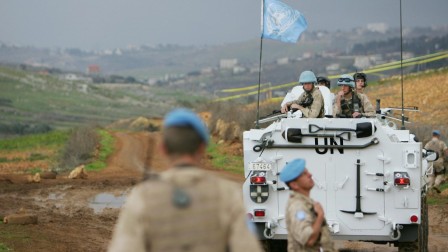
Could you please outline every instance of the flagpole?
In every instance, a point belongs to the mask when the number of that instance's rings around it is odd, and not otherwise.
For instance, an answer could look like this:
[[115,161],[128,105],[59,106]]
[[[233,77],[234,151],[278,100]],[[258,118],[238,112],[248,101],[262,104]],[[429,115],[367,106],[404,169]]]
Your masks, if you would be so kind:
[[264,0],[262,0],[261,3],[261,26],[260,45],[259,62],[258,81],[258,88],[257,107],[257,115],[255,128],[258,129],[260,128],[259,124],[260,114],[259,116],[260,105],[260,101],[261,81],[261,72],[262,66],[261,68],[262,62],[262,54],[263,40],[263,36],[264,22],[263,24],[264,16]]

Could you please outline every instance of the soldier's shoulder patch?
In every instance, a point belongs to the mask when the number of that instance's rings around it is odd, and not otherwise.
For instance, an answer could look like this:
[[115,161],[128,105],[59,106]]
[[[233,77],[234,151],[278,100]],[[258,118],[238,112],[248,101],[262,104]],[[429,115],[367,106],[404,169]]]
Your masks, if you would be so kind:
[[297,220],[301,221],[305,219],[306,217],[306,213],[303,211],[298,211],[295,216]]

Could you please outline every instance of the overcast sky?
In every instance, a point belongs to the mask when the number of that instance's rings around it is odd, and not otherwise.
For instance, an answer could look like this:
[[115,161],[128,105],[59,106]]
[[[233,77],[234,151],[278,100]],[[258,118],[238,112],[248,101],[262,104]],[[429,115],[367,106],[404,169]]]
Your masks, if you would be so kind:
[[[205,45],[244,41],[260,37],[260,20],[261,0],[96,0],[0,0],[0,42],[25,46],[48,47],[79,48],[88,50],[112,48],[146,44],[153,45],[167,43],[185,45]],[[386,23],[391,27],[399,27],[399,0],[284,0],[283,2],[302,12],[308,21],[308,30],[346,30],[372,23]],[[448,25],[448,0],[402,0],[403,28],[418,26],[424,27]]]

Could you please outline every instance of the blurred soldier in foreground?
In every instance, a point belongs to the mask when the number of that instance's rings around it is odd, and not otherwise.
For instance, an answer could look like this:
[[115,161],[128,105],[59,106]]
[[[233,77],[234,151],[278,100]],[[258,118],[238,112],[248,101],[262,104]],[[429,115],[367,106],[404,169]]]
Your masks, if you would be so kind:
[[151,251],[163,252],[176,251],[223,252],[227,251],[242,252],[259,252],[261,248],[255,236],[250,232],[242,200],[240,189],[236,184],[214,176],[205,171],[198,168],[200,161],[204,156],[209,138],[208,132],[204,124],[197,115],[187,109],[178,109],[169,113],[165,119],[163,129],[162,152],[168,157],[171,168],[157,176],[153,176],[135,187],[130,194],[121,212],[108,251]]
[[310,192],[314,185],[311,173],[305,167],[305,160],[301,159],[295,159],[286,165],[280,174],[280,179],[287,184],[292,192],[288,201],[285,214],[288,233],[288,252],[309,251],[336,251],[327,226],[322,206],[317,202],[313,201],[310,197]]
[[359,93],[363,94],[364,92],[364,90],[367,86],[367,78],[366,74],[362,73],[355,73],[353,76],[355,82],[356,88],[356,92]]
[[448,150],[447,146],[440,138],[441,135],[439,130],[434,130],[432,133],[432,139],[426,144],[424,148],[428,150],[432,150],[438,153],[439,158],[433,162],[433,173],[429,177],[429,188],[434,188],[439,194],[440,192],[438,186],[443,182],[445,178],[445,174],[447,167],[444,167],[444,155],[448,155]]
[[354,81],[352,76],[343,73],[340,77],[337,82],[338,86],[342,86],[340,91],[337,93],[333,109],[333,117],[348,118],[375,117],[375,112],[373,106],[369,100],[366,95],[358,93],[354,93],[355,86]]

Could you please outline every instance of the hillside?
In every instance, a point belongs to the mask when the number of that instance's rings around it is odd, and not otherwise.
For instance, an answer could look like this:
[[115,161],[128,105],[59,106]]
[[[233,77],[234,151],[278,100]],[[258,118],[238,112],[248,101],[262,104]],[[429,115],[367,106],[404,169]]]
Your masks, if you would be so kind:
[[0,127],[6,124],[15,125],[42,124],[58,128],[65,128],[87,123],[103,125],[108,124],[119,119],[140,116],[154,117],[163,115],[167,110],[174,106],[192,106],[197,102],[203,99],[197,94],[187,94],[178,90],[158,87],[150,87],[138,84],[103,84],[97,85],[76,81],[61,80],[54,76],[44,75],[11,68],[0,67]]
[[[414,106],[418,107],[420,112],[405,112],[406,116],[409,116],[410,121],[415,123],[421,126],[442,127],[447,131],[448,113],[448,68],[424,72],[405,76],[403,83],[404,103],[404,107]],[[376,99],[381,99],[381,107],[401,107],[401,81],[399,75],[391,78],[380,81],[369,86],[366,93],[374,105]],[[400,115],[402,111],[397,111],[395,114]]]

